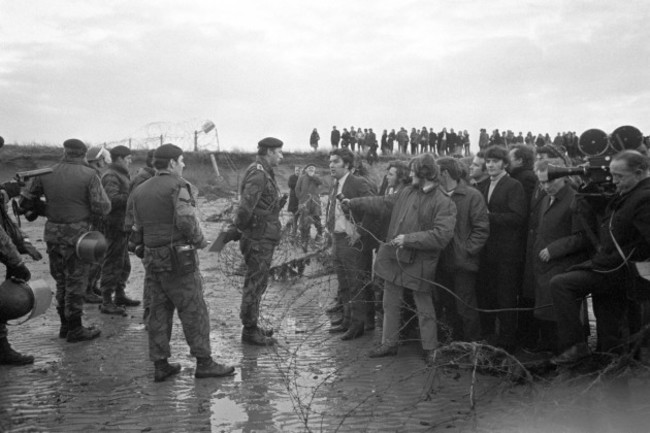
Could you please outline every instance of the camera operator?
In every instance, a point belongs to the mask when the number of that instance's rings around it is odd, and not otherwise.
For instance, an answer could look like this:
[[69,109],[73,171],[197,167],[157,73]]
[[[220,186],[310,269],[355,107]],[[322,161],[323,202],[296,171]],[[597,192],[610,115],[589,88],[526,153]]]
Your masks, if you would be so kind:
[[609,169],[617,192],[608,203],[604,213],[598,220],[598,248],[591,260],[570,268],[567,272],[555,276],[550,282],[552,295],[558,319],[559,342],[560,355],[551,360],[556,365],[572,363],[589,355],[589,350],[579,316],[580,300],[591,292],[593,296],[594,312],[598,322],[598,346],[601,351],[621,350],[621,325],[628,306],[634,307],[634,297],[635,284],[631,274],[629,261],[646,260],[650,255],[650,178],[648,158],[634,150],[624,150],[613,157]]

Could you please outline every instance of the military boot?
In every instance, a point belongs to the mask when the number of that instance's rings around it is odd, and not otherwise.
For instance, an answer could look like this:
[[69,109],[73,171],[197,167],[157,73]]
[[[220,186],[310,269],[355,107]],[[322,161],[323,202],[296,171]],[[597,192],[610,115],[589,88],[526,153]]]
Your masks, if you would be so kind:
[[202,378],[219,377],[228,376],[234,374],[235,370],[234,366],[229,366],[215,362],[210,356],[206,358],[197,358],[197,366],[195,372],[195,378]]
[[65,316],[64,309],[62,308],[57,308],[57,311],[59,315],[60,319],[59,339],[60,338],[66,338],[68,333],[69,329],[68,321]]
[[129,307],[133,307],[141,305],[141,301],[132,299],[127,297],[123,288],[116,290],[115,295],[115,299],[114,303],[118,306]]
[[81,321],[81,317],[76,317],[68,320],[69,330],[67,334],[67,342],[72,343],[84,341],[88,341],[96,338],[100,336],[101,331],[92,327],[83,327]]
[[274,345],[277,341],[272,336],[264,335],[257,327],[251,328],[244,327],[242,331],[242,342],[253,345],[264,346],[270,346]]
[[84,302],[90,304],[98,304],[102,303],[102,298],[94,293],[91,289],[84,296]]
[[161,382],[170,376],[175,375],[179,373],[181,369],[181,365],[177,363],[169,364],[167,359],[163,359],[154,362],[154,382]]
[[103,300],[101,305],[99,308],[101,313],[105,314],[126,316],[127,314],[125,309],[116,305],[113,301],[111,292],[107,290],[103,290],[102,295]]
[[4,338],[0,338],[0,365],[23,365],[32,364],[34,361],[34,357],[30,355],[24,355],[19,353],[12,349],[6,337],[2,337]]
[[126,310],[122,307],[118,306],[113,303],[112,302],[108,303],[103,302],[101,306],[100,307],[100,312],[104,314],[115,315],[125,316],[127,315]]

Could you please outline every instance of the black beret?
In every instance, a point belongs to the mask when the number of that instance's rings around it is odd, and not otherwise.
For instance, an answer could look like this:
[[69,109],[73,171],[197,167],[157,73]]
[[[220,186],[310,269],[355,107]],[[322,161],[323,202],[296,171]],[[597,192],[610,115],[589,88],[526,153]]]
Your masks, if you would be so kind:
[[278,148],[283,146],[283,142],[280,140],[276,138],[272,137],[266,137],[258,142],[258,147],[269,148]]
[[123,145],[119,145],[114,147],[109,151],[112,159],[114,159],[118,157],[125,157],[129,155],[131,155],[131,150],[127,147]]
[[83,151],[87,151],[87,147],[84,143],[84,142],[78,139],[72,138],[74,139],[69,139],[65,141],[64,140],[63,147],[67,149]]
[[154,158],[159,159],[176,159],[183,154],[183,150],[179,147],[170,143],[159,146],[154,152]]

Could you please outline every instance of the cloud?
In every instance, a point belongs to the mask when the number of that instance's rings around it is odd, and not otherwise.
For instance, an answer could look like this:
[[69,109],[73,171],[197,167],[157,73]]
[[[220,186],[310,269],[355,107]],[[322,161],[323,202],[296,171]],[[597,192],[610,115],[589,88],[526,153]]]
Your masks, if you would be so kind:
[[446,1],[306,2],[287,0],[280,3],[254,0],[180,3],[173,1],[107,2],[94,1],[56,2],[32,1],[29,8],[14,2],[4,2],[0,58],[0,88],[3,93],[3,135],[10,140],[60,142],[72,135],[99,142],[117,140],[148,132],[146,125],[167,122],[190,131],[208,117],[216,122],[224,147],[252,148],[261,136],[279,135],[293,148],[307,148],[310,131],[317,126],[324,138],[332,125],[372,127],[377,130],[402,126],[467,129],[474,137],[480,127],[555,133],[559,130],[580,130],[600,125],[605,130],[630,122],[647,133],[650,92],[647,82],[649,50],[648,7],[641,1],[626,2],[557,0],[547,1]]

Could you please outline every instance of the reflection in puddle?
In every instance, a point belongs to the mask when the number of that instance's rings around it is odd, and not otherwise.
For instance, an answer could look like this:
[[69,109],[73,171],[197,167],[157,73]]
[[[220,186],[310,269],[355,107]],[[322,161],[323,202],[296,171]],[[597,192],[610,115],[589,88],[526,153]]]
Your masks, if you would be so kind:
[[238,424],[248,422],[248,416],[245,410],[238,404],[221,394],[219,398],[215,398],[211,403],[211,415],[210,419],[211,429],[212,432],[220,432],[224,431],[231,432],[241,432],[242,428],[233,428]]

